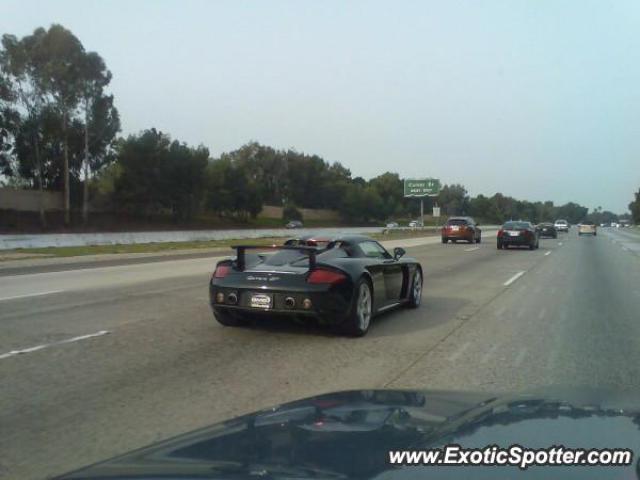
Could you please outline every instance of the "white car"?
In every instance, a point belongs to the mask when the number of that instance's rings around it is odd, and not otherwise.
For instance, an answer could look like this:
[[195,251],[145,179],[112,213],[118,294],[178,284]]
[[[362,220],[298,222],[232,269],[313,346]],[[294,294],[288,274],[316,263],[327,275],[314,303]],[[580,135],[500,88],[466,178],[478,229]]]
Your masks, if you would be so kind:
[[416,220],[409,222],[408,226],[412,228],[416,228],[420,226],[420,222],[419,222]]
[[554,226],[557,231],[561,232],[568,232],[569,230],[569,224],[566,220],[560,219],[555,221]]
[[597,234],[597,229],[596,224],[590,221],[586,221],[581,223],[578,228],[578,232],[579,236],[585,235],[591,235],[596,236]]
[[399,226],[400,225],[396,222],[391,222],[386,224],[386,228],[398,228]]

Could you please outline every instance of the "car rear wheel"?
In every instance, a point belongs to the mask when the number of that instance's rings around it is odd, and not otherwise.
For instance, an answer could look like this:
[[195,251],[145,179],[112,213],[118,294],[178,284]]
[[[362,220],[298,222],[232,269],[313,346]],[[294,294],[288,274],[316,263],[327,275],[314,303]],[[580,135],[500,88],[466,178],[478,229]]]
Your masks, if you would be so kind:
[[469,240],[469,243],[473,244],[477,242],[476,241],[475,234],[472,234]]
[[479,235],[476,240],[477,245],[478,244],[481,243],[481,235]]
[[369,329],[372,316],[373,300],[370,284],[365,278],[361,278],[357,283],[354,289],[355,298],[352,304],[351,310],[344,326],[347,334],[358,337],[365,335]]
[[245,325],[248,322],[236,313],[216,308],[213,313],[215,318],[219,323],[223,325],[232,327]]
[[442,237],[442,243],[444,244],[448,243],[448,238],[444,237]]
[[423,283],[422,273],[418,267],[414,274],[410,296],[408,306],[411,308],[417,308],[420,306],[422,293]]
[[532,250],[534,250],[536,247],[536,245],[532,243],[532,244],[529,245],[529,249]]

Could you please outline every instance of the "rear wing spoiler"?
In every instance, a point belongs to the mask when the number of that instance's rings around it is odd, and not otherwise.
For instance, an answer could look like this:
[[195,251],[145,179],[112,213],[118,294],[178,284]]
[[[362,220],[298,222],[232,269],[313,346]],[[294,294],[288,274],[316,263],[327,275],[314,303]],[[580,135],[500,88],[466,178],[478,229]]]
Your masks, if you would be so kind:
[[237,254],[237,259],[236,261],[237,267],[240,271],[244,271],[246,264],[246,250],[286,250],[299,251],[308,254],[309,260],[309,270],[314,270],[316,267],[316,255],[318,251],[317,247],[305,246],[281,245],[270,245],[266,246],[248,245],[237,245],[230,247],[236,250]]

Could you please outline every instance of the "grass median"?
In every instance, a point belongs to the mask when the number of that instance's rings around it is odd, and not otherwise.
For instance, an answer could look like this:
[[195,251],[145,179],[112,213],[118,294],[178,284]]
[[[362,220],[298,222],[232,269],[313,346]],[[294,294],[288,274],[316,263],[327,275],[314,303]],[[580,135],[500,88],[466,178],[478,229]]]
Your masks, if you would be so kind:
[[[261,238],[179,242],[170,242],[135,244],[94,245],[88,246],[54,247],[39,248],[17,249],[0,252],[0,261],[53,257],[72,257],[94,255],[119,254],[178,253],[187,251],[191,252],[195,250],[222,250],[230,248],[233,244],[259,245],[282,244],[287,237],[263,237]],[[435,235],[438,231],[428,228],[411,230],[389,230],[383,233],[374,233],[368,235],[380,241],[408,238],[416,238]],[[293,231],[291,237],[296,235]]]

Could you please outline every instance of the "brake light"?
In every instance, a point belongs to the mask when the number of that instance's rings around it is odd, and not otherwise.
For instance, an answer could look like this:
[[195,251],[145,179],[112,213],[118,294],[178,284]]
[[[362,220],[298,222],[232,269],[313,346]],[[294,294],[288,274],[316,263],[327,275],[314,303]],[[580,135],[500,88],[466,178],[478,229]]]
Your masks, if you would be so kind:
[[340,272],[335,271],[326,269],[316,269],[311,272],[307,278],[307,283],[314,284],[334,284],[339,283],[347,279],[346,275]]
[[229,274],[232,268],[228,265],[218,265],[215,270],[213,276],[215,278],[223,278]]

